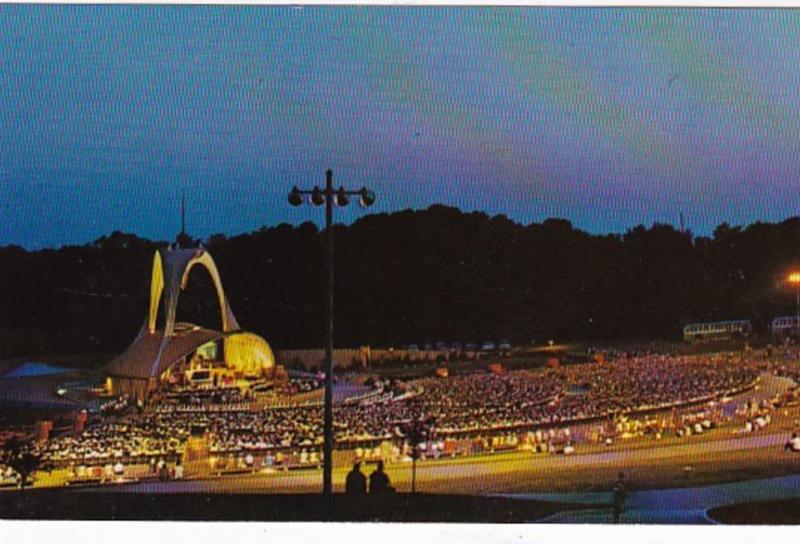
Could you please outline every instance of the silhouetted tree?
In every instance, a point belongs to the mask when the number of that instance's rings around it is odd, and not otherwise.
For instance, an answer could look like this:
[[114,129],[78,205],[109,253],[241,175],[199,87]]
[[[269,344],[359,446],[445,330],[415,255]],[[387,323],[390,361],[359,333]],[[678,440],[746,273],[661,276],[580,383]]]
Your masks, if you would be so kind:
[[19,482],[20,488],[24,489],[27,485],[31,474],[36,471],[40,464],[40,456],[27,449],[22,442],[16,437],[12,437],[3,444],[0,457],[3,463],[8,466],[18,474],[20,479]]
[[[347,226],[336,225],[336,318],[335,343],[341,346],[419,344],[442,342],[478,343],[506,339],[516,342],[580,339],[679,338],[681,327],[688,321],[749,318],[763,331],[773,316],[793,313],[793,298],[781,283],[787,269],[800,264],[800,217],[774,224],[758,223],[743,227],[721,224],[710,237],[697,237],[667,225],[637,226],[620,235],[593,235],[575,228],[569,221],[554,218],[525,226],[500,216],[436,205],[424,210],[368,215]],[[0,323],[0,357],[79,353],[111,356],[125,349],[140,326],[146,310],[153,251],[168,244],[149,241],[128,233],[114,232],[89,244],[29,252],[17,246],[0,247],[0,288],[4,294]],[[230,302],[242,326],[266,337],[276,348],[322,346],[324,337],[325,269],[322,232],[311,222],[295,226],[283,224],[232,237],[216,234],[204,242],[216,260]],[[210,277],[198,266],[180,303],[178,318],[214,327],[220,322]]]

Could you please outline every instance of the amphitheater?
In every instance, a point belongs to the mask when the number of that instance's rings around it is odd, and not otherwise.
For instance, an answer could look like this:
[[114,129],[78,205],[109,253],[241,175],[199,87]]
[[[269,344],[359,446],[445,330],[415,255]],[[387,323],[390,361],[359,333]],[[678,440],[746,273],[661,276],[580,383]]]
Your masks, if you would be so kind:
[[[750,350],[690,356],[662,353],[610,351],[589,363],[510,370],[491,362],[468,371],[391,379],[364,365],[338,370],[334,393],[334,468],[340,473],[357,458],[368,463],[382,460],[402,482],[415,454],[432,476],[428,484],[442,490],[475,491],[474,474],[486,474],[479,491],[506,492],[517,489],[529,457],[544,465],[579,470],[595,457],[627,452],[627,464],[642,462],[655,452],[679,451],[701,444],[731,444],[731,453],[760,444],[754,436],[771,434],[771,440],[783,441],[793,429],[800,392],[800,353],[789,348],[772,353]],[[318,471],[322,460],[322,376],[280,366],[267,340],[241,328],[226,297],[219,273],[211,255],[202,247],[184,248],[177,244],[154,253],[147,311],[142,325],[129,348],[96,373],[85,375],[71,370],[39,365],[23,365],[0,377],[0,403],[36,419],[19,425],[4,423],[4,434],[20,436],[43,462],[34,479],[34,486],[97,485],[165,479],[210,479],[226,490],[225,480],[243,475],[271,479],[271,491],[306,490],[306,482],[288,477],[287,472]],[[181,293],[190,286],[190,272],[198,266],[212,278],[221,320],[221,331],[179,321],[176,314]],[[0,466],[0,486],[14,487],[15,477],[9,467]],[[466,462],[481,467],[470,473],[459,470]],[[417,428],[426,431],[416,441],[409,439]],[[613,465],[593,471],[594,478],[606,473]],[[542,485],[529,482],[523,491]]]

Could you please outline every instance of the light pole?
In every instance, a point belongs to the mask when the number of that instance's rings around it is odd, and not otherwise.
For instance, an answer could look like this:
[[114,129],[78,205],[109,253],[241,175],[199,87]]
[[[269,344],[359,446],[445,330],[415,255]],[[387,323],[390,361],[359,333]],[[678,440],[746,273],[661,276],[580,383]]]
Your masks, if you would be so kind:
[[789,284],[794,286],[795,290],[796,298],[796,333],[800,338],[800,272],[793,272],[789,274],[787,279]]
[[333,233],[332,229],[334,204],[345,207],[349,202],[351,196],[358,195],[360,204],[364,207],[371,206],[375,200],[375,194],[365,188],[355,191],[349,191],[341,187],[337,190],[333,189],[332,170],[326,170],[326,184],[324,190],[316,186],[311,190],[301,190],[294,186],[287,197],[291,206],[300,206],[303,202],[303,195],[308,195],[311,204],[315,206],[325,205],[326,212],[325,235],[325,256],[327,271],[326,324],[324,414],[323,479],[323,494],[328,495],[332,494],[332,472],[333,432],[333,331],[334,325],[333,310],[334,296],[333,292],[334,278],[333,251]]

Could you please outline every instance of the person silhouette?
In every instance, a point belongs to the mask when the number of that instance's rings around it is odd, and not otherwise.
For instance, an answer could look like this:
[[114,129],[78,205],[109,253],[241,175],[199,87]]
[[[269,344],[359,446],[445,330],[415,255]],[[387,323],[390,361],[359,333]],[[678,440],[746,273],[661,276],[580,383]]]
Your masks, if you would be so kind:
[[367,479],[360,469],[361,465],[360,461],[354,462],[352,470],[347,475],[345,485],[345,493],[349,495],[364,495],[367,491]]
[[384,471],[384,463],[382,460],[377,462],[377,468],[370,474],[369,481],[369,494],[383,494],[391,492],[395,490],[391,487],[389,477]]
[[612,509],[613,517],[613,524],[620,524],[620,518],[624,508],[627,497],[627,493],[625,489],[624,480],[625,476],[624,472],[619,472],[616,482],[613,489]]

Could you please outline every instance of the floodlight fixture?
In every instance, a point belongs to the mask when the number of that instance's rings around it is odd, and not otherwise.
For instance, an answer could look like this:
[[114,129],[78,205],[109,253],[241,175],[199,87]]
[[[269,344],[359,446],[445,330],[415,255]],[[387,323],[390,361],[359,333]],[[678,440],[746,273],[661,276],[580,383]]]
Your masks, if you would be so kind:
[[373,205],[376,199],[375,193],[363,187],[359,192],[360,196],[359,203],[364,209]]
[[325,204],[326,196],[318,186],[315,186],[313,190],[311,191],[310,196],[310,202],[315,206],[320,206]]
[[334,202],[337,206],[344,207],[349,204],[350,198],[348,194],[345,190],[344,187],[340,187],[336,193]]
[[289,205],[300,206],[303,201],[303,195],[308,195],[310,203],[317,207],[325,205],[325,258],[327,266],[326,329],[324,407],[323,432],[324,436],[323,455],[323,495],[331,496],[332,491],[332,463],[334,439],[333,430],[333,314],[333,281],[334,277],[333,262],[333,206],[343,207],[349,204],[351,196],[359,196],[359,202],[362,207],[371,206],[375,201],[375,194],[365,188],[355,191],[348,191],[342,185],[337,191],[333,186],[332,170],[326,170],[326,184],[324,190],[317,186],[310,190],[301,190],[294,186],[288,194]]
[[298,188],[295,185],[290,192],[288,198],[289,204],[294,207],[298,207],[298,206],[302,205],[302,196]]

